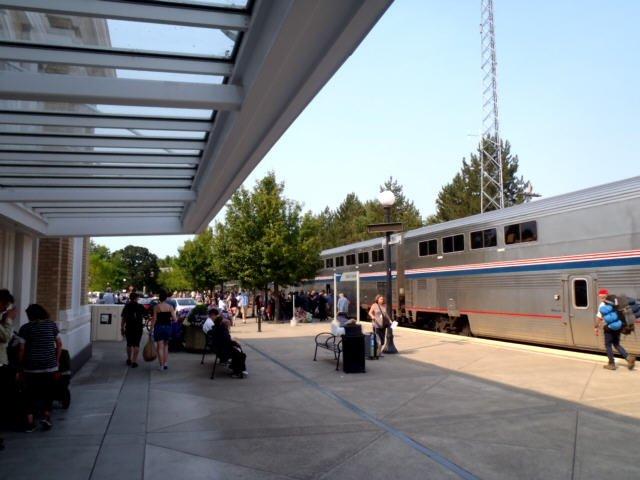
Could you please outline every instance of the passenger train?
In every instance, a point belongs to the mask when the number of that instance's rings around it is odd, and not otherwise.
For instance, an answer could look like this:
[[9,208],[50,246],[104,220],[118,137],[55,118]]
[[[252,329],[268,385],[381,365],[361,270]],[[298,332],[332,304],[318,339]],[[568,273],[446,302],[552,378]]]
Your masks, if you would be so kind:
[[[602,336],[595,336],[593,327],[598,305],[597,290],[607,288],[611,293],[640,298],[640,176],[629,179],[404,232],[397,243],[391,246],[393,314],[401,322],[430,330],[592,350],[604,350]],[[363,316],[377,293],[384,294],[386,286],[384,238],[377,238],[321,251],[323,266],[313,281],[306,282],[306,288],[332,291],[334,274],[339,280],[343,272],[358,271],[360,278],[360,306]],[[629,351],[640,354],[640,334],[636,332],[622,339]],[[347,281],[336,284],[350,299],[355,313],[355,283]]]

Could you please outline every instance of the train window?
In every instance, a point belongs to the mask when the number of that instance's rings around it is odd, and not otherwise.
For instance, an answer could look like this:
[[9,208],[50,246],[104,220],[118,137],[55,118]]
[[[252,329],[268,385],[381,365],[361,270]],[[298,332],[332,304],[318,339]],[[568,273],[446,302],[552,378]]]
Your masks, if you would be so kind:
[[464,250],[464,235],[462,234],[442,238],[443,244],[443,253],[449,253],[456,252]]
[[504,228],[505,236],[505,243],[508,244],[536,241],[537,239],[537,221],[530,221],[519,224],[508,225]]
[[353,265],[356,263],[355,258],[355,254],[350,254],[346,255],[346,264],[349,265]]
[[481,231],[471,232],[470,237],[471,245],[471,249],[477,249],[482,248],[493,247],[497,245],[497,233],[495,228],[494,228]]
[[361,252],[359,253],[358,254],[358,263],[360,264],[364,264],[369,263],[369,252]]
[[586,308],[589,306],[588,297],[588,285],[586,279],[573,279],[574,301],[574,306],[577,308]]
[[537,241],[537,225],[535,221],[531,221],[529,222],[525,222],[520,225],[521,233],[521,241],[524,242]]
[[344,265],[344,257],[342,256],[338,256],[340,257],[335,257],[335,266],[338,267],[343,267]]
[[490,229],[487,229],[483,231],[484,242],[484,246],[485,248],[489,247],[493,247],[497,246],[497,230],[494,228]]
[[327,258],[325,261],[325,267],[328,268],[333,268],[334,263],[333,258]]
[[374,250],[371,252],[372,256],[372,262],[380,262],[384,261],[384,250],[382,249],[376,249],[378,250]]
[[419,242],[419,256],[437,255],[437,240],[435,239]]

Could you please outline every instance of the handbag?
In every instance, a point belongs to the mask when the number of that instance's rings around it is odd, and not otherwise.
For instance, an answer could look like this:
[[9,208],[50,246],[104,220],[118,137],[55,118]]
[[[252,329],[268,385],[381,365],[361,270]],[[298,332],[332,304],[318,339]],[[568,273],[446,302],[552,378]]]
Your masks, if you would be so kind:
[[382,309],[379,304],[377,304],[380,312],[382,315],[382,328],[390,327],[391,325],[391,321],[386,311],[382,310]]
[[147,362],[151,362],[157,358],[157,354],[155,344],[150,333],[146,344],[143,350],[143,359]]

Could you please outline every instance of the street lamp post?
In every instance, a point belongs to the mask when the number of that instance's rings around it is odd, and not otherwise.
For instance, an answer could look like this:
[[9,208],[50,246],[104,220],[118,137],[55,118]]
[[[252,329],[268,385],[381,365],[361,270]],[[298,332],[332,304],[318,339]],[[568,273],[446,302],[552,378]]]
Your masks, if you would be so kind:
[[[392,317],[392,281],[391,258],[390,238],[392,231],[387,229],[385,232],[385,252],[386,278],[386,289],[385,302],[387,306],[387,312],[390,318]],[[380,203],[384,208],[385,214],[385,224],[391,224],[391,208],[395,202],[395,196],[392,191],[387,190],[380,193],[378,199]],[[388,328],[386,335],[384,353],[390,353],[388,354],[399,353],[394,344],[392,328]]]

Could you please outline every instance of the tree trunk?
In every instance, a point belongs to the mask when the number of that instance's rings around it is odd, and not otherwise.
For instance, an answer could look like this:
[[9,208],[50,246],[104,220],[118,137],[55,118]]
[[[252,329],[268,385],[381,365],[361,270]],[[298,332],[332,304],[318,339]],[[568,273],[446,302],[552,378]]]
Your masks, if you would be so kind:
[[280,318],[279,313],[280,315],[280,301],[278,285],[277,283],[274,283],[274,323],[279,322]]

